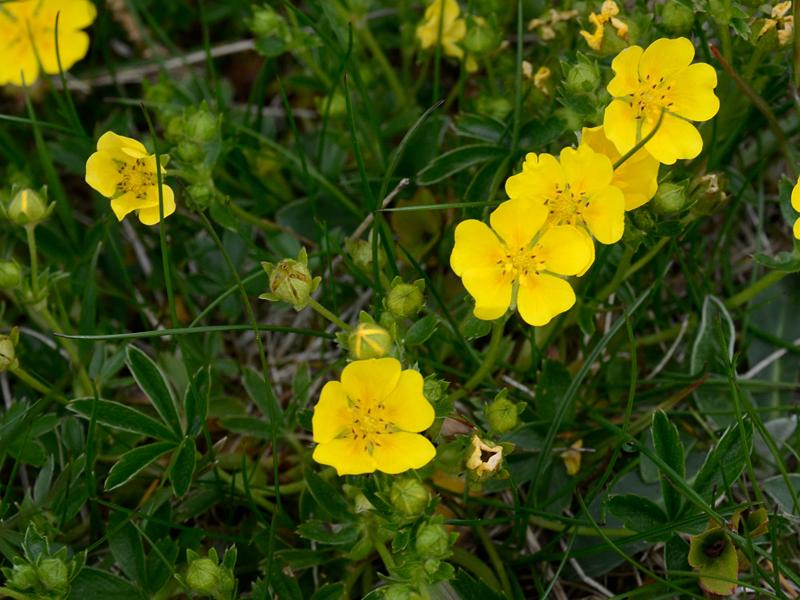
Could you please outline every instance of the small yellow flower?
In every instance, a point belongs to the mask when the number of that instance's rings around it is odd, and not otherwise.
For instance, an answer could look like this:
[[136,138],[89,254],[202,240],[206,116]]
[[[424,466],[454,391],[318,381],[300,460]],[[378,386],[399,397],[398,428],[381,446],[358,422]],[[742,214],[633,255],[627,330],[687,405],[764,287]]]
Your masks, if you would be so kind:
[[[96,7],[88,0],[17,0],[0,4],[0,80],[0,84],[22,85],[23,81],[29,85],[38,80],[40,69],[49,74],[57,74],[59,69],[57,56],[60,55],[61,65],[65,72],[86,55],[89,45],[89,36],[82,30],[92,24],[96,17]],[[56,15],[58,15],[58,55],[55,44]]]
[[392,357],[357,361],[348,364],[341,373],[341,381],[331,381],[324,386],[312,418],[313,438],[317,445],[312,456],[318,463],[333,466],[339,475],[372,473],[376,470],[391,474],[424,467],[435,455],[435,448],[428,439],[418,433],[430,427],[434,420],[434,410],[423,394],[423,377],[415,370],[402,370],[401,363]]
[[593,258],[593,247],[590,237],[571,224],[543,228],[548,219],[548,211],[543,205],[521,199],[512,199],[501,204],[490,216],[491,228],[478,220],[465,220],[456,227],[454,247],[450,259],[451,266],[475,301],[474,316],[484,320],[493,320],[505,315],[516,295],[516,305],[523,319],[531,326],[544,326],[555,316],[570,309],[575,301],[575,295],[569,283],[559,276],[574,275],[587,269]]
[[545,17],[541,17],[532,19],[527,27],[529,31],[539,30],[539,35],[543,41],[548,41],[556,38],[556,32],[554,28],[558,23],[567,21],[575,17],[579,14],[576,10],[558,11],[554,9],[550,9],[549,14]]
[[628,26],[615,15],[619,15],[619,8],[613,0],[605,0],[602,5],[600,13],[590,13],[589,20],[594,27],[594,32],[590,33],[581,29],[580,33],[590,47],[598,52],[601,49],[604,33],[605,24],[609,22],[616,31],[618,36],[623,39],[627,39]]
[[[425,12],[423,22],[417,27],[416,34],[422,49],[435,48],[441,37],[442,52],[447,56],[459,59],[464,59],[464,49],[458,44],[464,39],[467,30],[466,21],[460,17],[460,8],[457,0],[435,0],[427,8]],[[466,70],[470,72],[477,70],[477,64],[472,56],[467,56],[465,63]]]
[[581,450],[583,446],[583,440],[579,439],[571,445],[569,449],[561,453],[560,456],[565,466],[568,475],[573,476],[579,472],[581,464],[582,458]]
[[719,111],[719,101],[714,92],[717,82],[716,70],[706,63],[691,64],[695,51],[691,41],[685,38],[670,39],[662,38],[655,41],[645,50],[638,46],[632,46],[619,53],[611,63],[615,75],[606,88],[614,98],[604,111],[604,131],[620,152],[626,151],[647,136],[656,127],[663,112],[660,128],[644,146],[654,158],[663,164],[672,164],[679,159],[692,159],[702,151],[702,138],[691,121],[707,121]]
[[[795,211],[800,212],[800,179],[799,177],[791,193],[791,203],[792,207]],[[793,226],[793,234],[796,239],[800,240],[800,217],[795,222]]]
[[792,1],[784,1],[777,4],[771,9],[771,18],[765,19],[764,23],[757,36],[759,38],[773,29],[777,29],[777,35],[780,46],[784,46],[792,40],[794,26],[793,15],[788,14],[792,7]]
[[471,452],[469,457],[466,462],[466,468],[474,473],[478,478],[482,478],[496,472],[499,468],[501,464],[503,456],[503,448],[499,445],[495,445],[491,446],[487,444],[476,435],[473,435],[471,439]]
[[[130,212],[136,211],[141,222],[146,225],[155,225],[160,221],[159,212],[159,198],[155,155],[149,154],[143,144],[136,140],[118,135],[112,132],[107,132],[98,140],[97,151],[90,156],[86,165],[86,182],[101,194],[111,200],[111,207],[120,222]],[[176,207],[173,190],[167,185],[162,185],[163,205],[164,218],[175,212]],[[166,172],[162,163],[162,177]]]
[[547,82],[550,78],[551,74],[551,70],[545,66],[541,66],[533,76],[534,86],[541,91],[546,95],[549,95],[549,91],[547,87]]
[[564,147],[558,159],[550,154],[541,154],[535,158],[528,154],[522,172],[509,178],[505,185],[506,193],[513,199],[520,199],[546,210],[548,225],[573,226],[584,236],[593,250],[591,239],[587,232],[604,245],[618,242],[624,231],[625,200],[622,191],[613,184],[614,171],[609,158],[585,144],[576,149]]
[[[651,156],[645,149],[641,148],[614,171],[614,175],[611,184],[622,191],[625,201],[625,210],[630,211],[643,205],[653,198],[658,188],[658,174],[660,163]],[[623,156],[605,134],[603,126],[591,128],[583,128],[581,136],[581,145],[586,145],[596,152],[605,155],[613,164]]]

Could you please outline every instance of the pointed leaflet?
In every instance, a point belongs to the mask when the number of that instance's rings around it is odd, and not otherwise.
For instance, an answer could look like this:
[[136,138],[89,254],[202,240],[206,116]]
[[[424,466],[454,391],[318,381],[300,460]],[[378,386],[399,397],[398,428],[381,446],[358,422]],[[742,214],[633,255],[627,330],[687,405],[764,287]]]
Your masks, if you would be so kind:
[[710,450],[703,464],[695,477],[693,485],[694,490],[705,499],[711,502],[724,493],[737,480],[744,468],[747,456],[752,452],[752,439],[753,427],[751,421],[745,420],[743,430],[737,424],[726,430],[714,448]]
[[105,490],[111,490],[126,483],[137,474],[157,459],[175,448],[175,444],[170,442],[158,442],[133,449],[122,455],[120,459],[111,469],[105,483]]
[[[97,422],[115,429],[132,432],[162,440],[176,439],[175,434],[158,421],[138,410],[113,401],[98,399],[96,408],[95,417]],[[69,403],[68,408],[85,418],[91,418],[93,409],[94,397],[76,399]]]
[[196,458],[196,450],[193,438],[185,438],[178,450],[173,457],[173,461],[170,467],[169,475],[175,495],[181,497],[186,494],[190,486],[194,474]]
[[[664,412],[660,410],[653,415],[652,434],[654,447],[657,455],[681,477],[685,479],[685,470],[684,449],[681,443],[677,427],[671,423]],[[675,487],[671,484],[665,473],[661,473],[660,479],[662,495],[667,515],[673,519],[679,514],[682,501],[682,497]]]
[[134,346],[128,346],[126,363],[138,385],[147,396],[164,422],[172,428],[178,435],[182,435],[182,429],[178,415],[175,400],[163,374],[154,361],[148,357],[145,353]]

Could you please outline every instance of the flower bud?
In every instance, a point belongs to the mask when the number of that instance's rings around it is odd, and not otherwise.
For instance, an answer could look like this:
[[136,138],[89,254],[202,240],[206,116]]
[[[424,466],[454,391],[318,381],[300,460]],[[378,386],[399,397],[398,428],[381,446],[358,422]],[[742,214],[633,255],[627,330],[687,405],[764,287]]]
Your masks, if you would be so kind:
[[69,574],[68,569],[62,560],[55,558],[46,558],[39,563],[37,570],[39,580],[46,589],[52,591],[59,591],[63,592],[67,590],[69,585]]
[[444,558],[450,554],[451,537],[443,525],[434,523],[429,523],[421,526],[417,532],[415,547],[420,556],[427,558]]
[[200,162],[204,158],[204,153],[202,145],[190,138],[185,138],[179,142],[177,149],[177,153],[182,160],[188,163]]
[[273,301],[283,301],[289,303],[298,311],[305,307],[308,303],[312,292],[316,289],[321,279],[312,277],[307,265],[308,261],[306,252],[303,247],[298,255],[297,259],[283,259],[276,265],[262,261],[262,266],[269,276],[269,286],[270,292],[260,295],[259,298]]
[[581,93],[592,92],[598,89],[601,82],[601,78],[599,68],[596,61],[590,59],[584,55],[578,52],[578,63],[569,68],[566,75],[565,86],[566,90],[572,93]]
[[199,212],[209,207],[213,202],[216,195],[216,190],[213,181],[209,180],[199,181],[190,185],[187,189],[188,195],[187,204],[191,209]]
[[[345,250],[351,258],[356,266],[360,269],[371,274],[373,257],[372,246],[372,242],[367,240],[347,240],[345,244]],[[378,266],[382,270],[386,263],[386,256],[382,248],[379,245],[378,252]]]
[[723,178],[718,173],[709,173],[700,177],[696,180],[693,195],[694,202],[692,208],[695,213],[706,216],[716,213],[723,205],[727,200],[727,194],[724,190],[725,183]]
[[669,33],[676,35],[685,35],[692,29],[694,22],[694,11],[688,6],[678,0],[669,0],[663,7],[661,18],[662,24]]
[[13,261],[0,261],[0,289],[12,289],[17,287],[22,281],[22,275],[20,267]]
[[383,600],[419,600],[421,597],[406,584],[391,584],[383,588]]
[[486,478],[498,472],[502,464],[503,452],[503,447],[498,445],[490,445],[480,439],[477,435],[473,435],[471,439],[471,444],[468,450],[469,454],[466,463],[467,469],[478,479]]
[[393,284],[388,294],[386,306],[394,315],[403,318],[411,317],[417,314],[422,307],[424,300],[423,292],[424,288],[424,280],[419,280],[413,284],[401,283]]
[[287,28],[286,24],[282,16],[273,8],[269,6],[262,6],[255,10],[251,24],[251,29],[257,37],[275,35],[282,35]]
[[186,578],[186,582],[191,589],[197,593],[211,595],[218,591],[222,582],[222,567],[218,566],[211,558],[198,558],[190,563],[187,570]]
[[16,224],[22,226],[33,226],[47,219],[54,208],[55,204],[47,205],[46,200],[40,193],[30,189],[22,189],[15,196],[7,208],[7,214],[9,219]]
[[16,357],[16,346],[19,338],[18,329],[14,328],[9,335],[0,334],[0,373],[18,367],[18,361]]
[[185,134],[187,138],[191,139],[201,144],[207,143],[213,140],[217,133],[219,122],[216,116],[209,111],[206,107],[202,106],[187,118]]
[[652,230],[656,222],[652,212],[648,207],[644,206],[637,209],[631,213],[634,224],[640,230],[644,232],[648,232]]
[[373,358],[381,358],[387,355],[390,351],[393,344],[391,336],[388,331],[379,325],[372,323],[361,323],[352,330],[348,338],[348,346],[352,357],[357,360],[363,360]]
[[493,433],[500,435],[506,433],[516,428],[519,424],[519,412],[516,404],[507,398],[502,392],[488,406],[485,411],[486,420]]
[[651,207],[654,212],[659,215],[664,216],[675,214],[682,210],[686,203],[686,195],[683,185],[672,183],[664,183],[659,186],[655,195],[651,202]]
[[392,505],[399,514],[404,517],[415,517],[421,514],[425,509],[429,503],[430,497],[429,493],[425,486],[418,480],[413,478],[396,479],[390,490],[390,500]]
[[29,564],[15,564],[7,582],[10,588],[21,591],[25,591],[34,589],[39,586],[39,578],[35,568]]
[[492,27],[484,18],[477,16],[470,16],[467,20],[467,32],[463,42],[464,47],[469,54],[480,56],[493,50],[500,44],[500,36],[496,27]]

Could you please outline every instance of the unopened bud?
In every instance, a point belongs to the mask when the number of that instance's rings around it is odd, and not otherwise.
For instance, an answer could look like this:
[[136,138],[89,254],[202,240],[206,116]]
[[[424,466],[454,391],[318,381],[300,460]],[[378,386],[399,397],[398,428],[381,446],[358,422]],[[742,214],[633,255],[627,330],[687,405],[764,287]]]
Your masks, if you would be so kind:
[[54,207],[54,203],[48,206],[45,199],[40,193],[30,189],[22,189],[15,196],[7,208],[7,214],[9,219],[16,224],[22,226],[36,225],[48,218]]
[[16,346],[19,338],[18,329],[14,328],[9,335],[0,334],[0,373],[18,367],[18,361],[16,357]]
[[467,32],[463,42],[464,47],[468,53],[479,56],[491,51],[498,47],[500,41],[500,37],[498,29],[487,22],[484,18],[477,16],[472,16],[467,19]]
[[[372,242],[365,240],[347,240],[345,244],[345,250],[351,258],[356,266],[363,271],[371,273],[373,257],[372,246]],[[381,270],[386,265],[386,256],[381,247],[379,245],[378,250],[378,265]]]
[[308,261],[306,252],[303,247],[296,259],[282,259],[276,266],[263,261],[262,266],[269,276],[269,292],[258,296],[262,299],[274,301],[283,301],[292,305],[296,310],[300,310],[308,304],[311,294],[319,284],[320,278],[312,278],[307,265]]
[[632,212],[632,218],[637,228],[644,232],[648,232],[652,230],[656,223],[655,219],[652,212],[649,207],[644,206]]
[[46,558],[39,563],[37,567],[37,571],[40,583],[48,590],[63,592],[67,590],[69,586],[69,574],[68,569],[62,560],[55,558]]
[[577,63],[569,69],[566,75],[565,86],[568,91],[574,93],[582,93],[591,92],[597,90],[601,82],[601,78],[599,68],[596,61],[591,60],[584,55],[579,53]]
[[0,289],[12,289],[18,287],[22,280],[22,274],[20,268],[15,261],[0,261]]
[[210,558],[198,558],[190,563],[187,570],[186,578],[186,582],[193,591],[198,593],[211,595],[218,591],[222,582],[222,573],[223,569]]
[[201,144],[207,143],[213,140],[216,135],[219,124],[218,118],[205,107],[201,107],[187,118],[185,136]]
[[663,7],[661,18],[662,24],[669,33],[676,35],[682,35],[686,34],[692,29],[694,22],[694,11],[688,6],[678,0],[669,0]]
[[21,591],[25,591],[34,589],[39,586],[39,579],[35,568],[29,564],[15,564],[7,583],[13,589]]
[[659,186],[655,195],[651,202],[651,208],[657,214],[663,216],[672,215],[682,210],[686,203],[686,196],[684,186],[673,183],[664,183]]
[[385,356],[390,352],[393,343],[391,336],[388,331],[379,325],[372,323],[361,323],[352,330],[348,338],[348,346],[352,357],[357,360],[362,360],[374,358],[381,358]]
[[420,556],[427,558],[444,558],[450,554],[451,537],[443,525],[435,523],[429,523],[421,526],[417,533],[415,547]]
[[411,317],[417,314],[422,307],[424,300],[423,292],[424,286],[424,282],[421,279],[413,284],[403,283],[394,284],[388,294],[386,306],[394,315],[403,318]]
[[405,517],[415,517],[421,514],[425,509],[429,503],[430,497],[429,493],[425,486],[418,480],[413,478],[406,478],[394,481],[390,490],[390,500],[392,505],[399,514]]
[[421,597],[406,584],[391,584],[383,588],[383,600],[419,600]]
[[501,435],[515,429],[519,424],[519,412],[516,404],[503,395],[500,395],[489,404],[485,411],[485,416],[491,430],[496,434]]

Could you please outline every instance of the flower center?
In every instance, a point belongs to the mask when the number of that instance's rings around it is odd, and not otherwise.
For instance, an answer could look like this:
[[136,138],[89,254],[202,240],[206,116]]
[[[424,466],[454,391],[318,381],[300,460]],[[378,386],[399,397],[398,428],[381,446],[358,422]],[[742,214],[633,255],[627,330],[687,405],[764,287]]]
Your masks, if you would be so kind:
[[117,185],[117,193],[120,195],[127,193],[133,194],[138,200],[145,200],[147,197],[147,187],[157,186],[157,178],[155,172],[149,168],[145,159],[140,158],[132,161],[120,161],[117,166],[117,170],[121,177],[120,181]]
[[532,248],[521,247],[516,251],[506,248],[505,258],[498,259],[497,264],[501,266],[504,275],[510,275],[514,280],[531,274],[539,275],[544,268],[544,260],[537,256],[537,245]]
[[581,218],[581,211],[589,205],[585,198],[585,191],[575,193],[567,183],[563,189],[557,185],[554,189],[552,196],[546,199],[544,203],[549,212],[549,223],[556,225],[575,225]]
[[363,442],[366,451],[371,452],[374,446],[381,445],[375,439],[376,435],[390,432],[393,424],[384,418],[385,405],[381,402],[365,401],[355,400],[351,398],[350,405],[352,418],[351,433],[354,438]]
[[662,109],[668,110],[674,103],[672,96],[672,84],[667,81],[662,77],[656,80],[648,74],[643,81],[641,81],[639,87],[634,93],[632,97],[632,105],[636,113],[636,119],[657,120],[660,116]]

